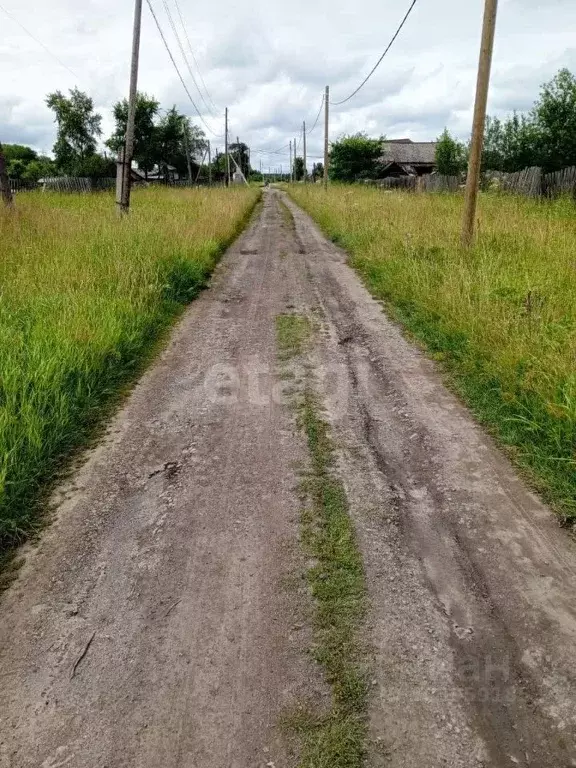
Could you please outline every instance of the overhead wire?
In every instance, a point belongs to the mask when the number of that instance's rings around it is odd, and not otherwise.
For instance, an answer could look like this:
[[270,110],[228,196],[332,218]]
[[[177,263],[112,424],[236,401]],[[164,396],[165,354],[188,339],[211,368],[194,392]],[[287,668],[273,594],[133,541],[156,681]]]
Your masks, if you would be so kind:
[[319,110],[313,126],[312,128],[307,131],[307,135],[309,136],[316,128],[318,124],[322,110],[323,107],[325,102],[325,94],[323,93],[321,102]]
[[214,118],[215,116],[210,106],[207,102],[199,87],[185,51],[184,47],[177,29],[167,0],[162,0],[165,11],[173,33],[179,48],[183,60],[198,94],[209,114]]
[[206,94],[214,109],[218,112],[218,108],[214,102],[207,87],[199,65],[193,50],[186,26],[180,8],[179,0],[174,0],[177,11],[180,21],[188,46],[190,53],[198,71],[198,73]]
[[24,26],[14,15],[1,5],[0,6],[0,10],[22,29],[27,35],[39,45],[56,61],[72,75],[76,80],[80,80],[77,74],[57,56],[39,39]]
[[398,28],[387,47],[373,68],[367,76],[353,92],[343,100],[334,102],[330,101],[331,106],[339,106],[351,100],[366,84],[374,74],[389,51],[406,23],[418,0],[413,0],[399,27]]
[[146,0],[148,6],[153,18],[163,43],[184,89],[196,112],[199,118],[208,131],[217,138],[223,137],[225,134],[218,134],[208,125],[191,95],[172,53],[153,7],[151,0]]

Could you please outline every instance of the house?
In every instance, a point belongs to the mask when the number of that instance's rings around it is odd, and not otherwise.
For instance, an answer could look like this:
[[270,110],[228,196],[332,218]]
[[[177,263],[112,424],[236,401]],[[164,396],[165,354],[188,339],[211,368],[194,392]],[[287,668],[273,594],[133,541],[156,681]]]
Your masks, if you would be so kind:
[[147,175],[147,181],[152,182],[166,182],[164,181],[172,182],[180,180],[180,176],[177,170],[174,166],[167,164],[161,168],[157,167]]
[[414,142],[409,139],[399,139],[397,140],[388,140],[383,143],[383,153],[379,161],[383,167],[380,174],[382,178],[408,176],[420,176],[431,174],[436,168],[436,142]]

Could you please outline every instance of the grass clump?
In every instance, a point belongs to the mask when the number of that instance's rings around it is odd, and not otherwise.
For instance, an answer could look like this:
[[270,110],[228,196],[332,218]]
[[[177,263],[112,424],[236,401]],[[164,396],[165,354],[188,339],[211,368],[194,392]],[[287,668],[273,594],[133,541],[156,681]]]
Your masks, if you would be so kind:
[[120,222],[116,217],[112,196],[105,194],[87,196],[31,193],[19,197],[15,212],[0,211],[0,239],[2,243],[0,313],[0,553],[23,540],[39,526],[39,495],[69,453],[82,444],[102,414],[102,409],[142,364],[142,360],[162,331],[205,283],[223,249],[240,230],[259,193],[251,190],[161,190],[134,191],[131,215]]
[[280,360],[287,360],[293,357],[302,355],[311,336],[312,328],[308,318],[302,315],[285,313],[276,317],[276,329]]
[[[306,503],[301,516],[301,542],[314,564],[308,569],[307,576],[315,606],[313,622],[314,638],[313,656],[322,667],[332,691],[332,706],[328,712],[319,713],[304,707],[288,718],[285,724],[299,735],[302,745],[300,768],[361,768],[365,754],[367,689],[364,661],[365,654],[358,637],[358,630],[365,618],[366,594],[363,565],[349,511],[345,490],[334,469],[335,453],[328,423],[322,418],[319,400],[310,387],[306,388],[298,405],[298,419],[307,439],[310,458],[310,469],[303,481]],[[280,359],[285,361],[299,357],[305,352],[312,333],[312,325],[307,318],[297,315],[280,315],[277,319],[277,336]]]
[[362,559],[358,548],[344,488],[334,471],[334,451],[328,424],[321,418],[319,405],[314,394],[306,392],[300,410],[300,419],[307,438],[311,461],[311,472],[303,484],[311,504],[302,514],[302,541],[316,564],[308,570],[308,579],[315,602],[314,631],[315,639],[314,656],[324,669],[333,694],[332,710],[326,715],[309,715],[301,719],[299,730],[303,737],[302,768],[360,768],[365,754],[367,685],[363,663],[363,652],[358,637],[358,629],[364,620],[366,607],[366,591]]
[[385,300],[394,317],[401,321],[449,371],[450,379],[481,421],[487,424],[565,522],[576,522],[576,209],[571,201],[541,202],[513,196],[482,194],[479,209],[479,236],[473,249],[462,250],[459,239],[463,198],[459,195],[390,193],[368,188],[334,186],[328,191],[295,187],[289,193],[317,220],[327,234],[351,253],[351,261],[375,297]]

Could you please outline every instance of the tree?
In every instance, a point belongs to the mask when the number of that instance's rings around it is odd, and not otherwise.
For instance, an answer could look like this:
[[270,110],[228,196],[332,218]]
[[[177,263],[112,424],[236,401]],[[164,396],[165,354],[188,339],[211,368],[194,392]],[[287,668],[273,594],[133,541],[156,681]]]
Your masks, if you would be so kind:
[[[137,96],[135,122],[134,153],[134,159],[145,175],[152,170],[159,160],[157,142],[158,138],[155,120],[160,108],[159,102],[154,98],[139,92]],[[125,99],[116,103],[113,108],[113,113],[116,124],[115,130],[111,137],[106,141],[106,145],[117,155],[124,144],[128,117],[128,101]]]
[[[231,156],[233,156],[245,177],[248,178],[250,173],[249,150],[249,146],[242,142],[230,144],[229,149]],[[233,172],[237,169],[231,160],[231,172]]]
[[452,137],[446,127],[437,141],[436,152],[436,162],[438,173],[442,175],[451,176],[457,176],[465,169],[467,154],[464,144]]
[[53,177],[57,175],[57,172],[55,164],[49,157],[43,156],[39,156],[38,158],[28,163],[22,177],[24,180],[33,181],[37,181],[42,178]]
[[530,166],[539,165],[541,152],[539,134],[535,121],[528,116],[515,114],[503,121],[496,118],[487,117],[482,162],[483,170],[495,170],[507,172],[514,172]]
[[66,97],[59,91],[49,94],[46,100],[48,107],[54,111],[56,123],[58,127],[57,138],[54,148],[55,160],[58,170],[66,174],[79,176],[86,175],[87,166],[96,153],[98,138],[101,134],[101,116],[94,112],[93,100],[79,89],[75,88],[70,91],[70,96]]
[[19,179],[31,181],[36,181],[43,177],[56,175],[56,169],[52,160],[45,156],[39,156],[35,150],[28,146],[16,144],[6,144],[4,147],[4,153],[7,163],[7,169],[9,177],[13,179]]
[[37,152],[28,146],[17,144],[3,144],[5,160],[9,163],[16,160],[22,161],[27,164],[37,158]]
[[27,167],[27,163],[20,159],[15,159],[8,162],[7,166],[7,170],[8,176],[12,179],[22,179]]
[[567,68],[560,70],[553,79],[542,87],[539,99],[534,106],[531,116],[535,126],[540,153],[540,164],[548,171],[555,171],[564,167],[576,165],[576,78]]
[[332,180],[346,182],[353,182],[360,179],[373,178],[379,175],[378,160],[382,153],[382,147],[383,137],[377,139],[369,138],[365,133],[344,136],[337,141],[331,144],[329,173]]
[[187,175],[188,155],[197,167],[207,145],[204,132],[185,116],[179,114],[175,106],[164,114],[157,127],[158,151],[158,164],[167,180],[169,175],[168,166],[173,166],[180,175]]
[[301,157],[296,157],[294,161],[294,173],[296,181],[300,181],[304,179],[304,159]]
[[6,144],[4,147],[4,155],[7,166],[7,172],[9,177],[13,179],[20,179],[24,178],[25,171],[29,163],[37,158],[37,153],[30,147],[24,145],[14,144]]
[[324,175],[324,165],[320,162],[313,165],[311,176],[314,183],[319,179],[322,179]]

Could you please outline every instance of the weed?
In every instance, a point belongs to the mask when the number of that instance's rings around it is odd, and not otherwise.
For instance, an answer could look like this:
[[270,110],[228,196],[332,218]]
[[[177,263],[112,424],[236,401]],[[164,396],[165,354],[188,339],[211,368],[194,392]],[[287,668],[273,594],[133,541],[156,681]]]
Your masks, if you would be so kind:
[[333,187],[327,193],[314,188],[292,187],[289,194],[317,220],[326,234],[351,252],[351,262],[375,297],[384,300],[391,315],[402,323],[449,371],[449,381],[471,406],[476,416],[508,447],[513,458],[566,522],[576,520],[576,261],[576,216],[571,201],[541,202],[511,196],[484,194],[480,200],[481,231],[475,246],[466,252],[459,244],[462,197],[455,195],[384,194],[376,189],[353,188],[354,205],[350,205],[350,188]]
[[[364,664],[364,651],[358,639],[358,630],[364,619],[366,607],[366,589],[362,561],[349,512],[345,490],[334,469],[335,451],[330,435],[330,427],[321,415],[321,406],[311,387],[306,387],[298,406],[298,419],[307,439],[310,458],[310,471],[304,476],[302,487],[305,501],[301,516],[301,541],[313,565],[308,569],[307,578],[315,604],[313,624],[314,634],[313,655],[324,671],[332,692],[332,705],[329,712],[318,713],[304,706],[286,718],[285,724],[299,735],[302,746],[300,768],[361,768],[365,754],[367,685]],[[295,315],[282,315],[277,318],[277,334],[280,359],[284,361],[301,356],[313,330],[307,318]]]
[[186,303],[202,288],[224,247],[236,236],[259,194],[250,190],[163,190],[135,190],[131,215],[122,221],[116,219],[112,197],[107,193],[91,196],[30,193],[21,196],[13,214],[0,213],[0,240],[3,249],[0,264],[0,503],[0,551],[23,540],[40,526],[39,496],[73,450],[85,441],[116,393],[135,375],[154,343]]
[[[280,359],[285,360],[300,355],[304,352],[306,345],[310,338],[312,329],[310,322],[306,317],[296,314],[282,314],[276,317],[276,328]],[[293,372],[287,372],[287,374],[293,376]]]
[[290,209],[283,200],[279,200],[279,203],[283,221],[284,224],[290,232],[296,232],[296,226],[294,218],[292,213]]

